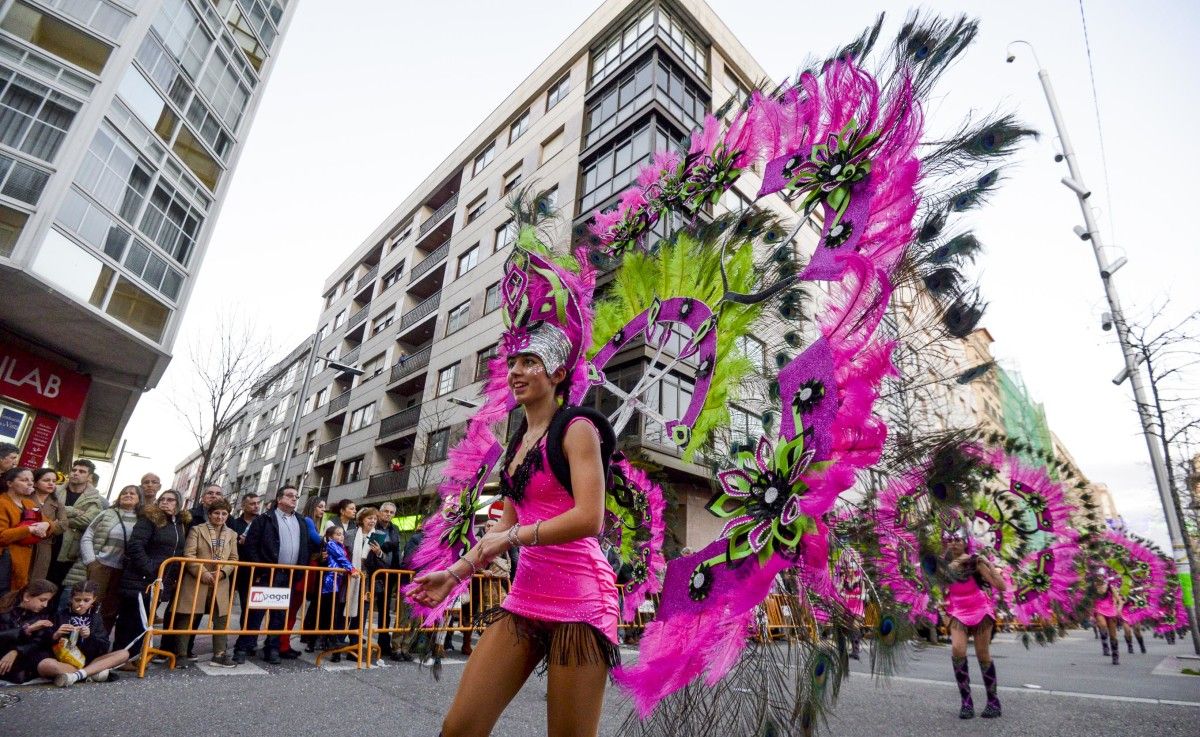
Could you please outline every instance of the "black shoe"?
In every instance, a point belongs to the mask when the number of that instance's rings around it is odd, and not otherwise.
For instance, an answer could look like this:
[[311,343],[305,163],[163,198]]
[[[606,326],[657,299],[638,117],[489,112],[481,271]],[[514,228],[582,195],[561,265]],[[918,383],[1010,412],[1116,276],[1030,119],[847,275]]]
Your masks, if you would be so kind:
[[961,706],[959,716],[960,719],[973,719],[975,716],[973,705],[965,704]]
[[413,657],[406,652],[401,651],[391,653],[388,657],[390,660],[398,662],[413,662]]
[[981,714],[981,718],[988,719],[997,718],[1001,716],[1001,708],[999,704],[989,703]]
[[239,650],[235,650],[232,657],[235,664],[239,664],[238,665],[246,663],[247,659],[247,654],[243,651]]
[[186,660],[192,662],[199,662],[199,657],[192,652],[188,652],[186,655]]
[[314,642],[308,642],[304,650],[305,653],[314,653],[316,649]]
[[264,651],[263,660],[269,664],[276,665],[282,662],[279,651],[274,650]]
[[296,659],[300,657],[300,652],[294,649],[287,650],[289,651],[279,653],[279,657],[283,659],[292,660]]
[[342,652],[338,652],[333,654],[330,658],[330,662],[336,663],[340,663],[342,659]]

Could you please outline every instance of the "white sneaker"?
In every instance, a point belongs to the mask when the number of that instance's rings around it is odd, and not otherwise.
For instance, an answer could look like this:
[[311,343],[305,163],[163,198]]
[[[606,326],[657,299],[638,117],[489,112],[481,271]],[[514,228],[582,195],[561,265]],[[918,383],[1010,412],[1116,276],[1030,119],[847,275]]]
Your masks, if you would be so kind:
[[56,687],[65,688],[77,683],[81,679],[81,675],[79,671],[70,673],[56,675],[54,682]]
[[100,683],[108,680],[110,673],[110,669],[105,669],[87,678],[88,682]]

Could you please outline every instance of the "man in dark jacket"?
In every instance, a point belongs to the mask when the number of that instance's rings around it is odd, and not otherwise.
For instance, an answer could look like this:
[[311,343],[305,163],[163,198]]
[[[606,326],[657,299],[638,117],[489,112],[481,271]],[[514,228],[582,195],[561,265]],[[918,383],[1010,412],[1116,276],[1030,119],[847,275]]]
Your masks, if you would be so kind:
[[[259,515],[261,507],[261,501],[259,495],[253,492],[248,492],[241,499],[241,514],[235,518],[230,518],[226,525],[238,535],[238,541],[237,545],[239,562],[248,560],[245,545],[246,535],[251,524]],[[250,567],[239,566],[235,572],[234,587],[241,609],[244,613],[247,608],[247,599],[250,582]]]
[[[382,554],[382,562],[381,569],[392,570],[399,570],[403,555],[400,530],[391,522],[397,510],[393,502],[385,502],[380,505],[376,531],[385,533],[388,537],[380,543]],[[375,592],[377,604],[377,625],[381,628],[388,628],[396,618],[399,577],[392,575],[381,576]],[[396,660],[404,659],[392,651],[392,636],[390,632],[381,631],[378,636],[378,642],[381,649],[381,655]]]
[[209,484],[205,486],[199,499],[195,506],[190,510],[191,516],[191,521],[189,525],[189,529],[203,523],[207,520],[207,509],[208,505],[220,498],[224,498],[223,488],[217,484]]
[[[274,510],[256,518],[247,531],[244,545],[246,560],[257,563],[288,565],[307,565],[310,556],[308,535],[304,520],[296,512],[298,493],[294,486],[284,486],[276,492]],[[253,576],[253,586],[266,586],[288,589],[292,574],[288,569],[256,570]],[[246,634],[238,637],[235,646],[234,661],[241,664],[257,648],[257,635]],[[280,663],[280,634],[266,636],[262,656],[265,661],[272,664]],[[269,630],[284,630],[286,625],[287,601],[279,608],[270,609]],[[251,607],[246,628],[254,632],[261,627],[265,609]],[[299,654],[293,648],[288,651]]]

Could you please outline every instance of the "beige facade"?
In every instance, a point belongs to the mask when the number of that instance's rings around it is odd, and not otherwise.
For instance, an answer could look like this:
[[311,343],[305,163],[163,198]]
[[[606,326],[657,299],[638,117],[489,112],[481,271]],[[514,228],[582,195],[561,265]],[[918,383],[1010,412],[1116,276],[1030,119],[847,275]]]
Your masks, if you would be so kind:
[[[1003,416],[998,383],[994,372],[988,371],[970,383],[974,413],[976,424],[988,433],[1005,434]],[[995,361],[990,349],[993,338],[987,328],[977,328],[963,342],[965,360],[965,370],[989,364]]]
[[[681,145],[707,113],[744,98],[751,82],[768,76],[704,2],[606,1],[528,76],[514,68],[512,77],[525,79],[331,274],[325,283],[325,306],[317,323],[319,356],[364,371],[358,378],[316,362],[296,441],[277,479],[302,480],[306,491],[337,499],[409,501],[437,486],[446,451],[460,436],[478,400],[482,366],[501,331],[498,286],[511,235],[506,200],[517,187],[536,181],[535,194],[551,198],[563,216],[551,241],[560,246],[571,241],[594,211],[612,205],[653,151]],[[682,461],[676,448],[657,442],[655,429],[640,421],[626,430],[625,440],[679,494],[671,526],[678,544],[701,545],[716,537],[717,528],[703,523],[711,473],[703,466]],[[687,393],[686,369],[658,400],[665,406]],[[760,359],[764,376],[773,369],[768,344],[750,342],[746,350]],[[752,432],[756,404],[750,399],[738,410]],[[746,194],[757,190],[756,176],[748,171],[739,186]],[[635,367],[646,363],[638,348],[620,358]],[[748,393],[764,398],[765,382]],[[766,205],[790,214],[779,201]]]

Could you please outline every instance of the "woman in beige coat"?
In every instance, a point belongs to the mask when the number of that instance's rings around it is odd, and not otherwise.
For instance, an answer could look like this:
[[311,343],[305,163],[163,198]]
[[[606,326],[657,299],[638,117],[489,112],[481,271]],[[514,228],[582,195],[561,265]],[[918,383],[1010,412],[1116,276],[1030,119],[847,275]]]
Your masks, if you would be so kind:
[[[188,533],[184,553],[186,557],[208,562],[187,563],[184,567],[172,620],[172,628],[197,629],[206,613],[211,616],[210,628],[220,632],[212,636],[213,650],[211,665],[221,667],[236,667],[227,650],[227,637],[222,631],[226,629],[232,601],[230,585],[236,566],[220,565],[220,561],[238,561],[237,534],[226,526],[231,507],[225,499],[218,499],[206,506],[207,521],[193,527]],[[191,650],[192,636],[181,636],[176,640],[177,667],[188,667],[187,653]]]
[[48,533],[35,547],[33,561],[30,573],[30,580],[47,579],[51,562],[56,553],[54,549],[56,541],[61,543],[61,536],[68,526],[68,516],[65,508],[55,494],[58,481],[58,474],[53,468],[40,468],[34,471],[34,488],[33,499],[42,514],[42,519],[50,525]]

